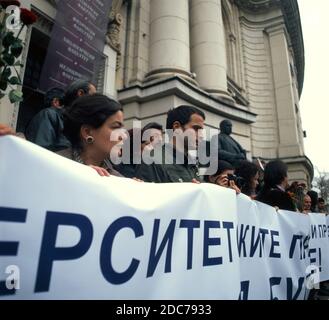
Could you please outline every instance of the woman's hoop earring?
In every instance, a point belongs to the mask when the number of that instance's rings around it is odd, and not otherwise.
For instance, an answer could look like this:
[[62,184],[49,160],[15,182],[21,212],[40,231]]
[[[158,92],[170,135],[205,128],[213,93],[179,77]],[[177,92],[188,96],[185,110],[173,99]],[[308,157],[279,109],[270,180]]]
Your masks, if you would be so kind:
[[94,138],[91,136],[87,136],[86,139],[85,138],[87,144],[93,144],[94,142]]

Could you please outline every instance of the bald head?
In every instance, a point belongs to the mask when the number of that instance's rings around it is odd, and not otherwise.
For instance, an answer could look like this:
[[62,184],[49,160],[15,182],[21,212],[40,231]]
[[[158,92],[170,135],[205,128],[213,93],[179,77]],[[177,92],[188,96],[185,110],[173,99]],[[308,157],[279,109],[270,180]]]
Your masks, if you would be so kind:
[[312,200],[311,202],[311,197],[309,195],[305,195],[304,198],[303,210],[305,211],[309,211],[311,210]]

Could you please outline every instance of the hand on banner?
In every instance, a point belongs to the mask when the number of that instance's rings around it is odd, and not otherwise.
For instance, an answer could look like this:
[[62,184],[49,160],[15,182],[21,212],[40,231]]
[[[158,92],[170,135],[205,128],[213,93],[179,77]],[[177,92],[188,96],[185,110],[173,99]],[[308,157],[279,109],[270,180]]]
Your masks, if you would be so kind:
[[191,182],[196,184],[200,184],[201,182],[194,178],[194,180],[193,178]]
[[229,183],[229,188],[230,188],[236,191],[236,194],[240,194],[241,192],[242,191],[238,188],[233,180],[230,180]]
[[135,177],[131,178],[135,181],[140,182],[144,182],[144,181]]
[[4,124],[0,124],[0,136],[9,135],[16,135],[13,129],[10,127]]
[[110,176],[109,172],[105,169],[97,166],[91,165],[88,166],[92,168],[101,176],[108,176],[106,177]]

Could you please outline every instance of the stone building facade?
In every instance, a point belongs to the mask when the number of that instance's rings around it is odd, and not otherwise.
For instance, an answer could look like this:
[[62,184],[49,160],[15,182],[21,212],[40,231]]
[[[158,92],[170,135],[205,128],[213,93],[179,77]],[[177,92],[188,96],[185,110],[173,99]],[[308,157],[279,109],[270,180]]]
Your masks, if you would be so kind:
[[[259,158],[265,160],[280,158],[288,164],[290,179],[306,181],[309,185],[313,177],[313,166],[305,154],[303,142],[304,135],[301,122],[299,100],[302,91],[304,74],[304,46],[297,0],[113,0],[104,54],[104,64],[99,76],[98,89],[118,99],[124,106],[126,128],[130,128],[135,120],[141,121],[142,125],[151,121],[158,121],[164,125],[167,111],[181,104],[193,105],[205,111],[207,128],[218,128],[220,120],[229,119],[233,122],[233,136],[247,151],[249,159]],[[56,12],[56,0],[25,0],[20,1],[39,15],[38,23],[31,29],[24,36],[27,42],[25,59],[29,59],[31,42],[36,41],[33,37],[49,37]],[[6,122],[22,130],[34,111],[28,112],[22,106],[0,106],[0,122]],[[32,88],[31,97],[38,92],[38,88]],[[23,76],[27,67],[21,71]]]

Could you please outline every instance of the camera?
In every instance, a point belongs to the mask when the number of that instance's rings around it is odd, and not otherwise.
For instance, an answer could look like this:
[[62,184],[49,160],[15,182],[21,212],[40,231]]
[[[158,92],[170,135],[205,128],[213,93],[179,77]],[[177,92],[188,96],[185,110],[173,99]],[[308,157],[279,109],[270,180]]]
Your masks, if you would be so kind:
[[230,185],[230,181],[234,181],[234,182],[239,189],[241,189],[245,184],[245,179],[242,177],[237,176],[233,174],[229,174],[227,175],[228,181],[228,185]]

